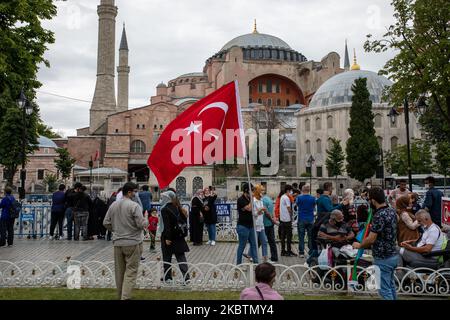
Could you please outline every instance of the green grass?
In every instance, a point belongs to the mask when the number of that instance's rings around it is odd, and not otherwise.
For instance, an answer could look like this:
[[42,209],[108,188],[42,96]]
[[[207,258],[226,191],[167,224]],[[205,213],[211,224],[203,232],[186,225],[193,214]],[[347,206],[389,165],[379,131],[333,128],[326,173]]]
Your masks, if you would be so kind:
[[[0,290],[0,300],[113,300],[117,299],[116,289],[91,289],[71,290],[64,288],[4,288]],[[133,291],[133,299],[138,300],[239,300],[239,292],[227,291],[210,291],[206,292],[194,291],[179,291],[157,290],[139,290],[137,289]],[[375,297],[363,296],[358,297],[342,295],[314,295],[292,294],[282,294],[286,300],[340,300],[359,299],[363,298],[368,299],[372,299]]]

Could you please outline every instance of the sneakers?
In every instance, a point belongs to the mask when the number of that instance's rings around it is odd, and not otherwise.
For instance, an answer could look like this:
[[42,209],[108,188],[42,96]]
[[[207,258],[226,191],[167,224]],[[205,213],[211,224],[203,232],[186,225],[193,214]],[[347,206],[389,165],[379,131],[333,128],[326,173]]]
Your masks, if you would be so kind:
[[50,237],[47,239],[52,240],[55,238],[53,236],[48,236]]
[[305,259],[305,255],[304,254],[300,254],[299,257],[303,259],[304,257]]
[[216,242],[215,241],[211,241],[211,246],[215,246],[216,244]]
[[210,239],[207,243],[207,245],[211,245],[212,243],[212,241]]
[[141,256],[140,259],[142,261],[146,260],[144,259],[146,258]]

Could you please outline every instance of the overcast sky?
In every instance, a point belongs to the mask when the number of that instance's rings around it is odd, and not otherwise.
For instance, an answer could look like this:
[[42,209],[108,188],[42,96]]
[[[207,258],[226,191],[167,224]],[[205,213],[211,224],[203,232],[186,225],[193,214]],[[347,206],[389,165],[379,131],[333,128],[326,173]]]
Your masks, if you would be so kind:
[[[206,59],[218,52],[225,43],[237,36],[251,32],[253,28],[253,19],[257,18],[258,32],[280,37],[294,49],[304,54],[308,60],[318,61],[332,50],[340,54],[343,67],[344,39],[348,39],[349,51],[355,48],[361,68],[377,72],[393,54],[392,52],[381,54],[363,53],[363,45],[367,33],[379,37],[386,31],[386,27],[393,22],[390,0],[244,0],[115,0],[119,15],[116,19],[116,46],[118,50],[123,21],[126,25],[129,49],[130,79],[130,109],[148,104],[150,97],[156,93],[156,85],[162,81],[167,82],[184,73],[202,71]],[[55,1],[59,13],[53,20],[44,22],[44,26],[54,31],[56,40],[45,54],[52,68],[41,67],[38,77],[43,84],[38,93],[38,101],[44,122],[65,135],[75,135],[78,128],[89,126],[89,103],[53,96],[48,93],[91,101],[95,89],[98,25],[97,6],[101,0],[68,0]]]

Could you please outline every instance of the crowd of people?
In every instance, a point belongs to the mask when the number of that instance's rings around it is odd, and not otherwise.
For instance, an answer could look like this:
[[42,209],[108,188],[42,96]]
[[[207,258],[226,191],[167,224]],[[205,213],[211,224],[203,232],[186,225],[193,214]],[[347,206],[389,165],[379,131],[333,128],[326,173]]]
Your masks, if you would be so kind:
[[[279,250],[281,256],[307,258],[306,263],[311,266],[317,264],[322,250],[331,250],[332,256],[331,263],[338,264],[340,260],[349,258],[349,250],[372,248],[373,263],[381,269],[381,296],[387,299],[395,299],[393,272],[397,266],[422,267],[433,267],[440,262],[441,257],[425,254],[447,248],[446,226],[441,225],[441,204],[442,192],[435,188],[433,176],[425,180],[428,189],[424,202],[420,206],[418,195],[408,190],[404,180],[399,181],[399,186],[386,197],[383,189],[368,185],[359,193],[351,189],[345,190],[342,199],[333,194],[332,183],[327,182],[312,195],[309,184],[296,184],[284,186],[277,198],[273,199],[266,195],[264,186],[244,184],[241,197],[237,200],[237,226],[238,243],[236,263],[241,264],[244,257],[255,263],[259,263],[259,248],[261,248],[262,263],[261,280],[267,285],[273,280],[270,265],[279,259]],[[157,230],[161,235],[161,251],[164,263],[164,281],[172,281],[170,266],[172,255],[176,258],[185,282],[190,282],[185,252],[189,251],[187,236],[194,247],[204,245],[203,236],[205,227],[208,235],[207,245],[216,246],[216,225],[218,221],[215,203],[217,198],[214,187],[197,190],[190,203],[190,211],[183,208],[174,189],[170,188],[160,194],[160,214],[152,204],[152,196],[147,185],[139,191],[135,183],[127,183],[108,199],[92,198],[86,193],[86,187],[78,182],[70,190],[61,184],[52,197],[50,232],[50,239],[64,239],[63,220],[67,220],[66,240],[90,240],[94,237],[113,241],[116,266],[116,278],[121,299],[129,299],[139,263],[142,258],[144,236],[150,240],[150,251],[155,251]],[[11,188],[5,188],[5,196],[0,203],[2,211],[0,222],[0,246],[13,246],[13,229],[15,217],[13,213],[14,199]],[[362,241],[358,237],[366,225],[370,207],[373,214],[367,238]],[[296,219],[299,237],[297,254],[293,248],[292,231]],[[279,227],[280,251],[275,240],[275,226]],[[271,292],[267,286],[263,285],[257,289],[258,296],[264,291]],[[243,297],[255,295],[254,291],[243,292]]]

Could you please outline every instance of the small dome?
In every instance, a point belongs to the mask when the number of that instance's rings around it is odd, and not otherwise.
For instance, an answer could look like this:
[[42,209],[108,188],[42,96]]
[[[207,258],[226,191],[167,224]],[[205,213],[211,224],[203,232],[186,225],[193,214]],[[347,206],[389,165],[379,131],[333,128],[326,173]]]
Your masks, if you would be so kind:
[[381,76],[374,72],[363,70],[354,70],[341,73],[334,76],[321,85],[314,95],[309,105],[309,108],[325,107],[347,103],[351,104],[353,93],[351,88],[357,78],[367,78],[367,87],[370,94],[370,100],[374,103],[381,103],[384,88],[393,85],[391,81],[385,77]]
[[156,86],[158,87],[156,88],[167,88],[166,84],[163,82],[162,82]]
[[58,146],[50,139],[44,136],[39,136],[38,141],[38,147],[41,148],[58,148]]
[[233,39],[224,45],[220,51],[224,51],[229,50],[232,46],[245,47],[263,47],[263,46],[267,47],[271,46],[277,48],[281,48],[291,50],[291,47],[284,41],[277,37],[271,35],[258,33],[250,33],[243,35],[239,36]]

